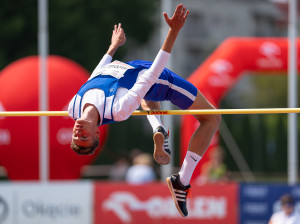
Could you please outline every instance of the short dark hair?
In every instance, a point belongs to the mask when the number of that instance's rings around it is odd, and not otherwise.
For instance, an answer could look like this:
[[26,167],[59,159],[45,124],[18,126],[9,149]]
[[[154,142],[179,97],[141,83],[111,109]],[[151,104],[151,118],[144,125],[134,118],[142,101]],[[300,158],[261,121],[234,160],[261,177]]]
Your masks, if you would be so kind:
[[292,196],[288,194],[283,195],[280,199],[281,205],[288,204],[294,205],[294,200]]
[[89,155],[93,154],[99,145],[99,138],[95,137],[93,140],[93,142],[91,146],[86,147],[82,147],[75,144],[73,140],[71,143],[71,146],[72,150],[76,152],[77,154],[82,155]]

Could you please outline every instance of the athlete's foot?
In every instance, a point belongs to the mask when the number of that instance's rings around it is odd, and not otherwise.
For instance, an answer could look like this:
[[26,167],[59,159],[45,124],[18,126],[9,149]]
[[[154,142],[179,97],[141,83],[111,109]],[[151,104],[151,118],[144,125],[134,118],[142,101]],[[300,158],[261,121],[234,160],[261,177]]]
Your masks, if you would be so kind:
[[182,217],[186,217],[188,215],[187,204],[187,197],[190,197],[190,185],[186,186],[183,185],[180,181],[180,179],[179,174],[174,174],[170,177],[167,177],[166,180],[170,191],[174,201],[176,207],[178,211],[181,215]]
[[154,151],[153,155],[154,159],[158,164],[163,165],[169,164],[170,160],[170,156],[171,154],[168,143],[168,134],[162,126],[159,126],[155,131],[153,136],[154,144]]

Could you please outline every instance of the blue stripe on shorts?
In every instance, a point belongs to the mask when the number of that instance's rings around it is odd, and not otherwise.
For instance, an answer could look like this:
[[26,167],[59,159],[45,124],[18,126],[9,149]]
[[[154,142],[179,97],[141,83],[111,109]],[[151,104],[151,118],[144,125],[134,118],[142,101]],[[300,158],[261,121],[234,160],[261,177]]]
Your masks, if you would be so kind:
[[[181,109],[186,109],[190,107],[193,103],[196,97],[197,93],[197,89],[194,85],[189,82],[168,69],[166,67],[159,77],[157,81],[150,89],[147,93],[144,99],[150,101],[170,101]],[[147,68],[151,68],[152,62],[140,60],[137,60],[126,63],[134,67],[138,67],[141,66]]]

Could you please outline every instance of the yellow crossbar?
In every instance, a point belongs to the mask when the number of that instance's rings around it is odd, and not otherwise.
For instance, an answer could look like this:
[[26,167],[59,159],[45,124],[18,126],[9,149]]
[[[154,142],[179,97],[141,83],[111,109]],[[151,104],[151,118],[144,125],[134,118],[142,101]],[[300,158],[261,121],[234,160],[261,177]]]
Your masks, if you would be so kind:
[[[258,109],[219,109],[211,110],[213,109],[201,110],[170,110],[148,111],[141,111],[137,110],[132,113],[132,115],[182,115],[217,114],[270,114],[285,113],[283,114],[290,113],[300,113],[300,108],[260,108]],[[30,117],[39,116],[68,116],[68,111],[0,111],[0,117],[19,117],[32,116]]]

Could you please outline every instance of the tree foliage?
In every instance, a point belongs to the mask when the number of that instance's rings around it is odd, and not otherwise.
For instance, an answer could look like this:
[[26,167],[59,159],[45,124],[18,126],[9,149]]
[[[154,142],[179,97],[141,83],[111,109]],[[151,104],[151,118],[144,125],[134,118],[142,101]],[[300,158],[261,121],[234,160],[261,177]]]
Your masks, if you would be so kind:
[[1,26],[0,35],[0,69],[1,69],[13,61],[22,57],[29,55],[37,54],[37,4],[35,0],[19,1],[1,0],[0,19],[0,28]]
[[[157,1],[149,0],[132,0],[128,1],[116,0],[111,0],[107,1],[101,0],[51,0],[49,3],[49,32],[50,54],[54,54],[61,55],[74,60],[90,70],[92,69],[106,51],[110,41],[113,25],[121,22],[126,32],[127,38],[132,41],[121,49],[118,56],[122,56],[130,46],[130,43],[140,44],[141,45],[147,42],[155,26],[154,17],[153,15],[157,6]],[[37,34],[38,30],[37,11],[37,0],[15,1],[5,0],[1,0],[0,19],[1,28],[0,37],[1,42],[0,55],[0,69],[17,59],[25,56],[37,54]]]

